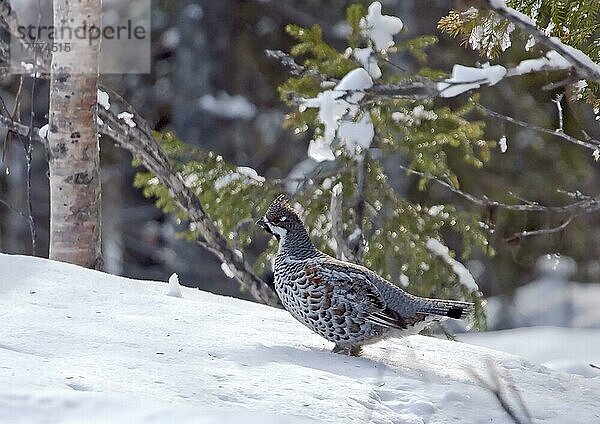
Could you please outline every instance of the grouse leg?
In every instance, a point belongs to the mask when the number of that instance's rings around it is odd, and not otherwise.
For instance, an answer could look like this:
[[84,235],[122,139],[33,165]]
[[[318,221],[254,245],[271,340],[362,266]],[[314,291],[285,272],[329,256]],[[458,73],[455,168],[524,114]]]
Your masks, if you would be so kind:
[[344,355],[353,356],[357,357],[360,356],[362,348],[361,346],[355,346],[349,347],[345,346],[341,346],[338,344],[336,344],[332,351],[332,353],[344,354]]

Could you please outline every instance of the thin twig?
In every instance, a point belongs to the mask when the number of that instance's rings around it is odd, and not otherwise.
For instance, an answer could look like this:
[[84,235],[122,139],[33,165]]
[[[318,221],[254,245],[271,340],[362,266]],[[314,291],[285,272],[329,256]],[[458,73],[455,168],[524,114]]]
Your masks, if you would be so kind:
[[348,243],[354,255],[354,259],[356,263],[362,264],[364,260],[364,242],[363,227],[365,207],[365,193],[367,181],[368,151],[365,151],[364,154],[360,155],[356,163],[357,173],[357,190],[356,203],[354,207],[355,213],[355,230],[351,235]]
[[571,216],[564,222],[560,225],[555,227],[548,228],[536,230],[527,231],[523,231],[516,233],[509,237],[504,240],[509,243],[513,243],[518,242],[524,238],[533,236],[554,234],[563,231],[573,220],[577,216]]
[[327,81],[338,82],[338,79],[331,78],[316,71],[301,65],[296,62],[291,56],[280,50],[272,50],[266,49],[265,53],[268,58],[276,60],[281,65],[292,75],[297,76],[309,76],[323,82]]
[[555,131],[560,132],[564,132],[564,128],[563,111],[562,104],[561,104],[564,94],[565,93],[561,93],[561,94],[556,95],[554,99],[551,100],[556,104],[558,114],[559,122],[559,128]]
[[[27,210],[29,217],[28,221],[31,240],[32,251],[32,255],[36,257],[37,251],[37,241],[35,220],[33,214],[32,185],[32,177],[33,137],[35,113],[35,105],[38,64],[37,59],[37,50],[34,48],[34,71],[32,79],[32,83],[30,99],[30,121],[27,144],[24,142],[22,137],[20,136],[26,156],[27,161],[26,166],[26,188]],[[41,26],[41,0],[38,0],[38,19],[37,26]],[[35,40],[34,45],[37,45],[39,32]]]
[[402,169],[412,174],[431,180],[475,204],[482,207],[492,207],[514,211],[533,212],[550,212],[559,214],[563,213],[592,212],[600,209],[600,199],[587,196],[582,200],[563,206],[547,206],[536,203],[530,202],[526,204],[520,204],[512,205],[489,199],[486,197],[480,198],[456,188],[449,183],[435,176],[406,167],[402,165],[397,165]]
[[[12,113],[9,116],[14,120],[21,120],[20,116],[21,94],[23,89],[24,77],[19,78],[19,83],[16,95],[15,96],[15,102]],[[12,144],[13,137],[14,133],[7,131],[6,136],[4,139],[2,157],[2,163],[6,163],[5,162],[7,151]],[[1,99],[2,106],[4,112],[8,113],[8,110],[4,101],[4,99]]]
[[440,329],[441,329],[445,336],[447,340],[453,341],[457,341],[456,335],[452,333],[442,321],[435,321],[435,322]]
[[563,131],[552,130],[545,128],[507,116],[492,110],[478,103],[473,103],[477,108],[485,114],[508,122],[531,130],[554,136],[561,138],[572,143],[595,151],[600,147],[600,143],[594,141],[595,143],[583,141],[567,134]]
[[[531,416],[517,388],[512,384],[508,384],[501,379],[500,372],[491,360],[487,362],[488,380],[471,368],[466,370],[476,382],[483,388],[489,391],[495,396],[501,407],[509,416],[515,424],[532,424]],[[520,407],[520,413],[512,407],[508,398],[509,393],[517,401]],[[505,392],[506,388],[510,389],[510,393]],[[508,375],[503,378],[508,380]]]
[[0,198],[0,204],[4,205],[6,207],[13,212],[17,214],[27,221],[29,221],[29,217],[24,213],[15,207],[13,206],[8,202]]

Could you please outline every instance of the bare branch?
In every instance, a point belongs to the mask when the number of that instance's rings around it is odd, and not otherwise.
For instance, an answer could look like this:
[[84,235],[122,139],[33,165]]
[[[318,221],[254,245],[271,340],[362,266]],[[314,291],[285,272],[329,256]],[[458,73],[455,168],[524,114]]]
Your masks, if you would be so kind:
[[556,82],[551,82],[542,86],[542,90],[547,91],[552,91],[556,89],[564,87],[570,84],[575,83],[578,79],[574,77],[576,76],[570,75],[568,77]]
[[372,87],[364,92],[367,96],[374,97],[385,97],[413,99],[426,99],[440,96],[440,91],[437,86],[437,83],[433,81],[425,79],[422,79],[418,81],[403,81],[393,84],[376,84]]
[[[17,135],[24,137],[29,137],[30,128],[26,125],[16,121],[7,116],[0,114],[0,126]],[[31,134],[31,140],[47,145],[46,141],[40,138],[37,131],[39,129],[35,127],[33,129],[33,134]]]
[[132,128],[119,119],[110,111],[99,107],[99,114],[104,124],[100,126],[100,133],[110,137],[123,148],[129,151],[169,189],[171,195],[177,204],[188,214],[189,220],[195,224],[205,239],[198,242],[222,261],[227,264],[243,289],[247,290],[257,301],[273,306],[278,306],[279,302],[277,296],[268,285],[252,272],[251,268],[244,260],[228,243],[214,223],[208,216],[198,198],[195,194],[172,169],[167,157],[151,134],[148,125],[127,102],[123,101],[124,107],[135,115],[137,127]]
[[[492,110],[476,102],[475,106],[486,115],[494,117],[524,128],[561,138],[567,141],[594,151],[600,147],[600,142],[594,140],[584,141],[569,135],[562,131],[553,130],[545,128],[526,122],[507,116]],[[595,141],[594,143],[589,141]]]
[[600,209],[600,199],[594,197],[586,196],[581,200],[564,206],[547,206],[533,202],[529,202],[525,204],[520,204],[512,205],[489,199],[486,197],[480,198],[456,188],[449,183],[435,176],[408,168],[402,165],[397,165],[402,169],[412,174],[431,180],[466,199],[472,203],[482,207],[491,207],[514,211],[531,212],[550,212],[559,214],[570,213],[577,214],[593,212]]
[[288,54],[280,50],[270,50],[265,50],[265,54],[268,58],[276,60],[281,65],[293,76],[309,76],[320,81],[328,81],[337,82],[338,80],[328,77],[314,70],[312,70],[304,66],[300,65]]
[[511,243],[518,243],[524,238],[533,236],[554,234],[563,231],[571,223],[576,216],[571,216],[564,222],[558,226],[544,229],[535,230],[527,231],[523,231],[516,233],[509,237],[505,239],[506,242]]
[[32,171],[33,149],[33,143],[32,136],[34,128],[34,119],[35,115],[34,106],[36,82],[37,80],[33,77],[32,82],[30,105],[31,109],[30,114],[30,122],[27,140],[26,142],[24,137],[18,135],[23,147],[26,159],[26,192],[27,206],[28,222],[31,240],[32,250],[32,255],[36,257],[37,251],[37,238],[35,221],[33,215],[32,184]]
[[546,35],[543,31],[538,28],[533,20],[527,16],[507,6],[504,1],[498,0],[482,0],[487,7],[533,36],[539,42],[551,49],[556,51],[566,60],[570,63],[580,77],[588,78],[600,83],[600,66],[593,61],[581,51],[563,43],[557,38]]
[[8,202],[0,198],[0,204],[1,204],[8,208],[8,209],[22,217],[22,218],[28,222],[30,220],[28,216],[24,213],[15,207],[13,206]]
[[564,96],[564,92],[560,94],[555,96],[555,98],[551,100],[556,104],[559,121],[559,128],[555,130],[558,132],[564,132],[564,127],[563,110],[562,105],[561,103]]
[[[30,46],[25,41],[19,32],[19,25],[18,17],[12,8],[9,1],[4,0],[0,0],[0,23],[15,39],[20,40],[22,49],[26,52],[32,50]],[[40,73],[48,77],[51,58],[51,53],[46,49],[42,49],[40,50],[33,48],[34,54],[30,59],[31,59],[36,70],[32,76],[41,77]],[[2,49],[10,52],[10,46],[6,45],[6,43],[2,42]],[[15,70],[7,67],[7,73]],[[39,12],[38,14],[38,22],[39,20]]]
[[439,328],[440,328],[447,340],[455,341],[459,341],[458,340],[455,335],[450,331],[444,323],[443,321],[435,321],[435,322]]
[[354,207],[355,215],[355,229],[348,239],[348,243],[353,254],[353,260],[357,263],[362,264],[364,260],[364,249],[365,245],[363,231],[363,224],[365,208],[365,193],[367,180],[368,150],[362,155],[360,155],[356,163],[357,169],[357,190],[356,203]]

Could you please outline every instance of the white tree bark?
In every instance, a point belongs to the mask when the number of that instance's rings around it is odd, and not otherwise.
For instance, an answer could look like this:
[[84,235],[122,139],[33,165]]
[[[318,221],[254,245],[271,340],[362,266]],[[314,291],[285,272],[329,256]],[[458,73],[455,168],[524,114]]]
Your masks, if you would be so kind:
[[[97,269],[102,268],[101,245],[101,200],[99,164],[99,143],[97,127],[97,102],[99,39],[57,39],[51,66],[49,125],[48,130],[51,210],[49,258]],[[83,25],[101,27],[101,0],[54,0],[54,26],[67,25],[74,28]]]

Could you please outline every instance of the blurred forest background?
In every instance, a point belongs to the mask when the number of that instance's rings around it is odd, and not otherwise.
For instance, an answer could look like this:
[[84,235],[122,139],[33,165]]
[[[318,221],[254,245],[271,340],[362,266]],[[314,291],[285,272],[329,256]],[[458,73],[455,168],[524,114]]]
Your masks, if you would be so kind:
[[[288,109],[281,101],[276,88],[289,77],[286,70],[264,54],[265,49],[289,50],[294,41],[283,29],[291,22],[302,26],[322,25],[324,39],[339,50],[346,46],[345,8],[352,2],[335,0],[247,0],[184,0],[176,2],[156,0],[152,2],[152,73],[147,75],[102,76],[102,82],[121,94],[159,131],[171,130],[183,141],[222,155],[226,161],[252,168],[268,179],[282,179],[297,175],[307,157],[310,134],[297,135],[281,126]],[[244,297],[236,282],[223,274],[219,261],[200,247],[176,236],[181,229],[175,219],[164,214],[132,184],[136,170],[131,165],[131,155],[103,138],[101,142],[103,221],[103,249],[106,272],[137,278],[167,281],[170,274],[177,271],[183,284],[218,293]],[[516,232],[560,225],[557,216],[481,209],[433,183],[427,191],[418,191],[417,180],[398,168],[392,182],[409,199],[427,204],[454,203],[460,208],[480,213],[487,220],[491,213],[497,226],[489,241],[497,253],[494,258],[477,251],[467,265],[485,295],[511,294],[517,287],[535,278],[535,260],[548,253],[572,257],[577,262],[576,281],[600,283],[600,217],[598,213],[580,215],[560,232],[521,239],[512,237]],[[509,142],[505,154],[496,148],[490,161],[481,169],[455,167],[464,191],[508,202],[535,201],[545,205],[569,204],[569,197],[556,189],[596,195],[600,184],[600,167],[589,153],[559,139],[474,113],[473,119],[486,119],[486,139],[499,140],[504,134]],[[450,72],[455,63],[470,65],[487,61],[437,29],[437,22],[453,8],[464,9],[462,3],[447,0],[381,1],[386,13],[401,17],[406,29],[395,38],[399,41],[421,35],[436,35],[440,42],[429,49],[428,67]],[[560,90],[542,90],[549,80],[541,73],[506,80],[481,90],[481,103],[493,110],[547,128],[558,128],[558,112],[552,100]],[[40,256],[47,256],[49,223],[47,163],[43,148],[35,145],[33,167],[33,203]],[[25,157],[19,144],[6,145],[0,175],[0,196],[14,206],[26,210]],[[31,246],[27,222],[7,208],[0,206],[0,252],[31,255]],[[600,139],[600,130],[589,105],[573,102],[563,100],[565,132],[580,135],[584,127],[592,138]],[[46,124],[48,86],[39,80],[33,106],[24,95],[22,111],[36,110],[37,127]],[[3,79],[2,98],[13,98],[19,84],[17,77]],[[390,59],[404,69],[417,69],[412,56],[398,54]],[[517,48],[501,54],[502,63],[516,63],[524,58]],[[258,253],[265,247],[267,237],[258,230],[252,250]],[[447,99],[448,104],[458,105],[459,100]],[[30,89],[31,79],[26,79],[25,91]],[[458,248],[450,238],[448,246]]]

